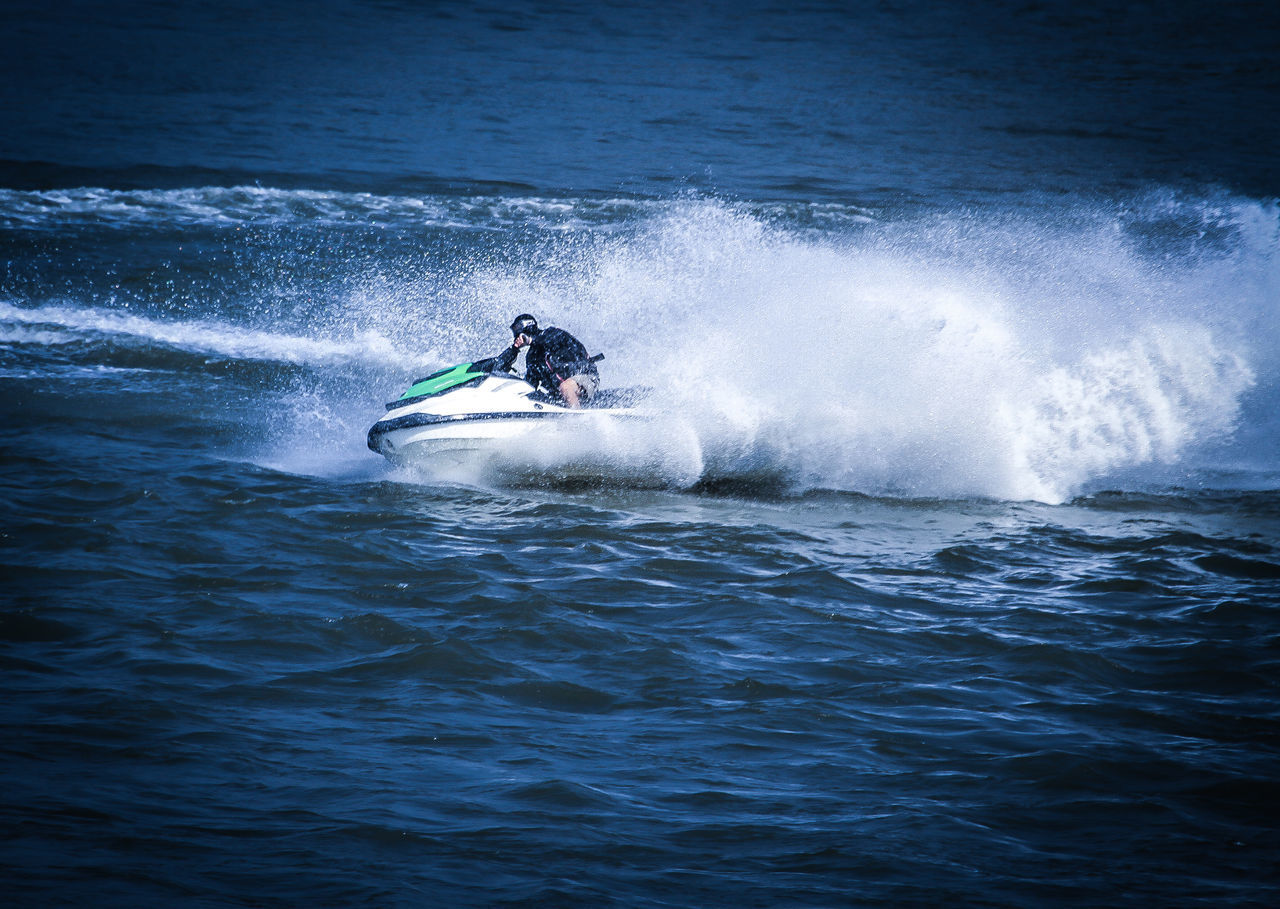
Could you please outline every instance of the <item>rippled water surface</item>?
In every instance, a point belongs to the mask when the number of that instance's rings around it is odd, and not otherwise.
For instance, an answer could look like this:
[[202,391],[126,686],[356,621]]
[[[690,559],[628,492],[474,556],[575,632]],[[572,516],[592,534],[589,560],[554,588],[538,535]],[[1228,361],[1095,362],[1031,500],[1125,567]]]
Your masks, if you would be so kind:
[[[0,685],[0,875],[7,905],[736,906],[1270,906],[1279,885],[1280,719],[1280,270],[1273,99],[1276,26],[1261,3],[1117,11],[1090,4],[1000,4],[960,13],[930,4],[695,7],[338,3],[213,6],[74,3],[59,10],[16,4],[0,59]],[[434,369],[496,353],[520,311],[573,330],[603,360],[605,386],[647,385],[662,458],[640,483],[454,482],[388,464],[365,447],[366,430],[408,383]]]
[[69,898],[241,900],[251,890],[321,902],[506,901],[681,904],[747,899],[755,903],[1105,901],[1122,885],[1137,898],[1180,901],[1262,900],[1274,855],[1275,638],[1277,509],[1274,493],[1202,496],[1104,494],[1057,507],[974,502],[896,502],[826,494],[776,501],[653,493],[484,492],[396,483],[316,481],[206,460],[176,472],[148,463],[106,482],[77,480],[82,465],[39,465],[52,488],[5,490],[17,508],[6,539],[12,598],[2,624],[9,692],[11,832],[5,848],[24,901],[52,885]]

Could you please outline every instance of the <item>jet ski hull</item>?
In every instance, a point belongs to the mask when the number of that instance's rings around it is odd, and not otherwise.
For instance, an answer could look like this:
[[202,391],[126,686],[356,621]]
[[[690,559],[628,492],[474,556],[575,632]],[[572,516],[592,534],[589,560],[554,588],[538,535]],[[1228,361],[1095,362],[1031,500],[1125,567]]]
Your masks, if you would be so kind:
[[465,384],[434,393],[421,379],[411,390],[425,388],[430,392],[391,403],[387,414],[368,431],[368,446],[389,460],[435,478],[466,482],[623,484],[629,486],[669,486],[683,482],[690,469],[699,470],[701,458],[691,469],[686,452],[674,469],[670,453],[670,433],[656,423],[653,416],[629,407],[591,407],[573,410],[541,397],[524,381],[500,374],[478,377],[463,370],[457,374]]
[[428,463],[439,455],[449,452],[472,452],[513,455],[526,448],[557,443],[600,431],[605,421],[642,420],[634,415],[585,413],[576,419],[558,411],[547,412],[473,413],[443,415],[414,413],[386,417],[369,431],[369,448],[399,463]]

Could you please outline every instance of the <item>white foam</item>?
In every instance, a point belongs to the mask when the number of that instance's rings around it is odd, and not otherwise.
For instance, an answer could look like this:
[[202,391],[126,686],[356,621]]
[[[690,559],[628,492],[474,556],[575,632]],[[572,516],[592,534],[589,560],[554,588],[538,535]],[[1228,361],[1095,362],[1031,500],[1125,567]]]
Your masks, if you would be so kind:
[[101,337],[123,337],[180,350],[230,359],[256,360],[316,366],[369,361],[415,363],[421,358],[421,352],[401,350],[377,331],[353,330],[344,337],[311,335],[255,329],[213,321],[166,320],[98,307],[81,308],[72,304],[48,304],[36,307],[21,307],[0,301],[0,340],[21,343],[59,344]]
[[[0,227],[34,230],[58,230],[74,227],[114,230],[140,229],[155,230],[257,226],[313,229],[376,226],[415,230],[427,228],[492,231],[531,229],[563,234],[584,231],[613,232],[637,219],[657,216],[669,206],[668,201],[631,198],[546,198],[535,196],[500,196],[404,195],[244,186],[124,190],[88,187],[30,191],[0,188]],[[777,203],[756,206],[762,217],[803,218],[825,229],[868,220],[864,208],[836,203]]]
[[1239,354],[1222,349],[1210,331],[1196,324],[1156,325],[1126,345],[1090,353],[1071,368],[1059,367],[1037,376],[1025,395],[1004,414],[1013,447],[1015,468],[1034,498],[1057,501],[1083,485],[1087,480],[1117,468],[1145,464],[1167,464],[1177,461],[1188,448],[1232,430],[1239,418],[1242,395],[1254,384],[1254,373]]
[[[673,205],[638,236],[620,237],[558,267],[476,274],[472,286],[499,290],[510,311],[528,310],[581,335],[591,347],[608,351],[606,381],[660,385],[662,399],[692,422],[700,438],[708,477],[780,476],[799,486],[927,496],[975,495],[1060,501],[1109,472],[1178,461],[1233,431],[1268,356],[1245,335],[1249,319],[1268,321],[1254,336],[1275,337],[1275,315],[1264,295],[1278,286],[1266,257],[1236,238],[1223,251],[1147,249],[1118,214],[1089,210],[998,218],[968,213],[887,225],[835,237],[787,232],[731,204],[691,201]],[[1242,202],[1231,230],[1275,231],[1275,209]],[[1275,394],[1274,364],[1268,368],[1265,395]]]
[[[653,202],[514,199],[419,199],[242,188],[121,194],[96,189],[0,199],[0,212],[41,205],[54,221],[81,207],[87,217],[149,218],[166,205],[201,223],[245,217],[309,218],[329,205],[332,219],[400,217],[493,229],[538,221],[568,229],[566,241],[513,248],[509,257],[432,263],[417,273],[350,275],[317,318],[265,328],[216,321],[168,319],[100,306],[53,303],[33,307],[0,303],[0,341],[54,345],[70,340],[126,337],[212,356],[363,369],[383,383],[388,371],[414,372],[497,352],[511,316],[525,310],[572,331],[607,358],[601,368],[606,384],[656,386],[660,404],[692,427],[704,478],[773,477],[797,486],[925,496],[978,495],[1058,501],[1119,471],[1217,462],[1234,431],[1241,442],[1229,457],[1273,470],[1280,455],[1280,215],[1274,202],[1158,195],[1107,206],[1068,201],[1006,214],[978,210],[875,221],[853,205],[800,213],[696,199]],[[373,414],[354,413],[348,402],[319,401],[317,412],[360,445]],[[398,390],[370,389],[374,402]],[[840,217],[815,231],[815,218]]]
[[76,225],[110,229],[160,229],[254,225],[324,227],[347,225],[503,230],[515,226],[530,226],[559,231],[581,229],[654,204],[621,199],[556,200],[533,197],[494,197],[418,196],[246,186],[226,187],[211,186],[160,190],[118,190],[96,187],[33,191],[0,189],[0,226],[38,230],[59,229]]

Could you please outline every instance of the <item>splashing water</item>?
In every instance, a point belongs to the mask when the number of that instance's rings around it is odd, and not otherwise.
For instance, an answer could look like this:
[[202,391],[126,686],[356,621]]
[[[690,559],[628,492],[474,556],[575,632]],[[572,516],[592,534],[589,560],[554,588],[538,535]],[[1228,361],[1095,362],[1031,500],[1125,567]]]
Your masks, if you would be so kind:
[[[326,451],[335,434],[348,439],[343,464],[365,458],[362,435],[395,383],[450,363],[497,353],[512,315],[529,310],[608,355],[601,370],[606,384],[650,386],[682,447],[672,485],[718,480],[923,497],[974,495],[1055,502],[1105,482],[1186,482],[1199,469],[1230,468],[1275,473],[1280,442],[1280,263],[1280,207],[1233,197],[1154,194],[1122,203],[1025,199],[1018,209],[884,214],[826,204],[820,215],[800,203],[746,205],[701,198],[642,202],[519,199],[415,200],[314,192],[182,191],[121,195],[87,190],[69,201],[13,192],[6,202],[37,235],[83,225],[127,202],[129,218],[101,229],[111,238],[140,218],[152,233],[204,231],[204,250],[230,250],[237,269],[200,278],[184,293],[142,278],[128,287],[158,287],[151,297],[112,286],[78,302],[57,294],[0,303],[0,342],[53,346],[127,340],[201,355],[305,366],[285,398],[294,418],[278,419],[278,389],[271,389],[273,464],[290,448]],[[369,211],[398,211],[393,245],[368,223]],[[415,234],[409,212],[433,212]]]
[[[1121,470],[1179,463],[1233,433],[1250,392],[1275,400],[1274,317],[1259,312],[1275,289],[1276,207],[1247,203],[1216,207],[1149,199],[1133,213],[1076,208],[1052,222],[1049,215],[956,215],[874,224],[835,237],[800,233],[741,207],[703,200],[678,203],[634,232],[535,268],[479,270],[466,290],[472,299],[506,300],[505,309],[487,314],[495,325],[515,310],[535,311],[607,351],[610,382],[655,385],[665,406],[689,419],[702,441],[706,480],[771,477],[797,488],[828,488],[910,496],[977,495],[1056,502]],[[1188,218],[1201,222],[1193,237],[1186,236]],[[1268,386],[1255,389],[1260,368]]]

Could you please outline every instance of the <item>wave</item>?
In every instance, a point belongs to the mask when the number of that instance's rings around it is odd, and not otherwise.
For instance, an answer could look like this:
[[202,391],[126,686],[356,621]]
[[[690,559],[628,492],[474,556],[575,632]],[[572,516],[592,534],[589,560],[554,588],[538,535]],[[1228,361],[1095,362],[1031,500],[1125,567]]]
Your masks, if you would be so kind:
[[69,303],[24,307],[0,301],[0,343],[7,345],[35,344],[43,346],[124,342],[231,360],[264,361],[320,367],[377,360],[410,366],[420,360],[421,352],[403,350],[375,331],[353,330],[345,338],[262,330],[210,320],[167,320],[96,307],[84,307]]
[[[368,421],[350,410],[351,376],[365,377],[364,401],[386,399],[388,378],[497,352],[512,314],[526,310],[572,331],[607,358],[601,367],[607,384],[654,386],[658,402],[697,434],[704,466],[701,483],[921,497],[981,496],[1060,502],[1106,485],[1186,484],[1194,471],[1244,469],[1275,472],[1280,444],[1280,262],[1280,211],[1276,204],[1211,193],[1195,197],[1159,192],[1124,200],[1024,200],[1016,207],[869,212],[854,205],[757,204],[702,198],[628,200],[408,197],[243,188],[0,194],[0,211],[27,227],[86,222],[151,226],[281,219],[324,235],[332,224],[406,223],[443,230],[449,242],[392,255],[362,242],[334,247],[349,257],[321,259],[322,241],[290,246],[292,234],[234,248],[235,292],[219,288],[220,272],[179,293],[157,281],[129,294],[99,287],[84,303],[32,294],[0,304],[0,339],[7,344],[138,343],[217,357],[301,364],[316,370],[306,418],[326,407],[359,447]],[[556,227],[533,239],[512,224]],[[344,378],[325,385],[326,370]]]
[[[506,311],[533,311],[608,351],[613,381],[659,386],[662,399],[694,425],[701,439],[710,481],[743,477],[780,478],[796,489],[826,488],[909,496],[984,496],[1057,502],[1124,472],[1153,479],[1170,470],[1216,465],[1244,421],[1252,421],[1253,440],[1241,454],[1263,467],[1274,466],[1279,335],[1272,303],[1280,286],[1275,266],[1276,206],[1243,200],[1190,200],[1157,196],[1124,206],[1080,203],[1060,211],[954,212],[862,225],[858,231],[820,235],[792,230],[741,206],[706,200],[672,203],[641,232],[598,244],[553,266],[527,262],[475,272],[461,296],[506,301]],[[483,314],[497,334],[500,314]]]
[[[261,227],[424,229],[504,231],[516,228],[560,232],[592,230],[608,231],[663,212],[670,201],[639,198],[551,198],[516,195],[410,195],[328,190],[292,189],[245,185],[166,189],[117,189],[90,187],[44,190],[0,189],[0,228],[46,232],[80,228],[112,230]],[[792,203],[757,204],[754,208],[762,217],[807,221],[817,230],[869,221],[869,210],[844,203]]]

